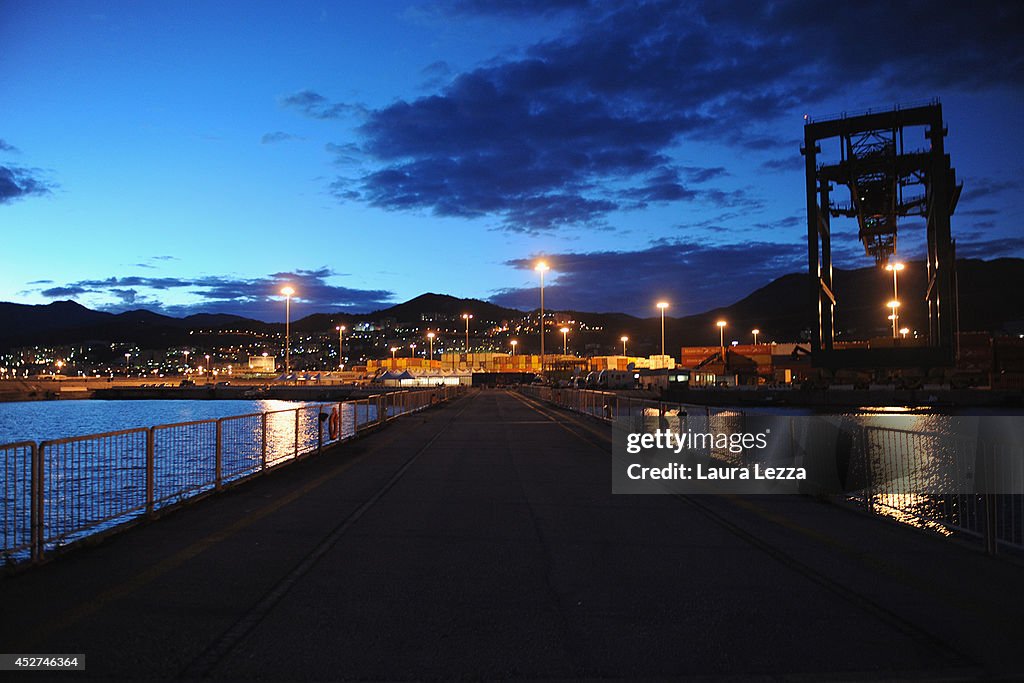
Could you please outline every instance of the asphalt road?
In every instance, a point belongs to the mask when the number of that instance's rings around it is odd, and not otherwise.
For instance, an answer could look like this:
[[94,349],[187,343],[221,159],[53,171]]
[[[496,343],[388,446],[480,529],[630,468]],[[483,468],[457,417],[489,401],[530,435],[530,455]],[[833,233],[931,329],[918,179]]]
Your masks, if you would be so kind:
[[38,568],[0,581],[0,652],[86,654],[87,670],[59,678],[279,680],[677,677],[842,680],[1020,677],[1023,673],[1024,565],[827,503],[799,497],[612,496],[609,427],[500,391],[483,391],[408,418],[317,457],[305,460]]

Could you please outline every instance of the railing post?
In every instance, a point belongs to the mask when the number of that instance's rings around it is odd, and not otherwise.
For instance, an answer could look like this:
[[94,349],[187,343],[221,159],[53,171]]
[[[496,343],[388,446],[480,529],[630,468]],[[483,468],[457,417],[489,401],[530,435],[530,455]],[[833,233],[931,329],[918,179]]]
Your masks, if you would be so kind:
[[151,427],[147,430],[146,445],[146,515],[152,515],[154,510],[155,492],[155,428]]
[[993,555],[997,554],[998,546],[998,540],[996,495],[991,493],[984,494],[985,517],[984,536],[985,553],[989,555]]
[[222,451],[222,419],[218,419],[215,424],[216,425],[215,434],[215,489],[219,491],[222,487],[222,464],[223,460]]
[[293,458],[297,458],[299,454],[299,420],[300,422],[299,413],[299,409],[295,409],[294,414],[295,414],[294,427],[294,451]]
[[323,407],[322,405],[317,408],[318,411],[317,420],[318,444],[317,449],[317,454],[320,455],[322,451],[323,441],[323,428],[324,420],[321,419],[320,416],[323,412]]
[[261,416],[261,470],[265,470],[267,465],[267,441],[268,421],[267,417],[268,415],[265,411]]
[[30,534],[31,560],[36,563],[42,559],[43,549],[43,516],[44,510],[43,495],[44,489],[43,482],[44,472],[43,468],[44,454],[42,446],[33,443],[31,452],[30,501]]

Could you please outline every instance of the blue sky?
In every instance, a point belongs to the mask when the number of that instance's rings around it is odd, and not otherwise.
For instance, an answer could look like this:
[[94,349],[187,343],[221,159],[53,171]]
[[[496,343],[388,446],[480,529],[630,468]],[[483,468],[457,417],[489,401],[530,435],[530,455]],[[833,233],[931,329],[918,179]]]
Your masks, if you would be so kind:
[[[538,304],[533,259],[544,254],[553,267],[546,296],[549,307],[654,315],[653,301],[668,298],[678,316],[728,304],[780,275],[806,268],[801,140],[803,117],[940,98],[949,130],[946,146],[965,189],[953,226],[961,256],[1022,256],[1024,67],[1017,28],[1024,23],[1020,3],[965,4],[936,11],[932,3],[866,3],[823,10],[819,2],[784,2],[758,7],[745,2],[473,2],[276,3],[0,2],[0,230],[3,236],[0,300],[37,304],[67,298],[108,311],[143,307],[175,315],[212,311],[281,320],[280,285],[289,281],[299,292],[294,313],[374,310],[430,290],[530,309]],[[852,221],[836,230],[850,238],[835,249],[840,267],[867,267]],[[899,254],[910,259],[922,255],[920,225],[907,222]]]

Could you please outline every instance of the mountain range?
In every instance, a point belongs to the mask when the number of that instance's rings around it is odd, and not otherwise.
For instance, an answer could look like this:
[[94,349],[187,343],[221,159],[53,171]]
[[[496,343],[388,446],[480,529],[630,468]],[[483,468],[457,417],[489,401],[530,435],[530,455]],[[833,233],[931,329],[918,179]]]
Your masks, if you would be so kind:
[[[115,314],[92,310],[72,301],[60,301],[43,306],[0,302],[0,349],[32,345],[61,345],[95,341],[130,342],[149,349],[202,342],[204,336],[230,330],[273,333],[284,325],[222,314],[199,314],[177,319],[142,309]],[[727,320],[726,338],[748,342],[751,328],[760,328],[762,341],[798,341],[817,323],[809,302],[807,273],[784,275],[733,304],[694,315],[665,318],[666,337],[673,345],[718,344],[717,320]],[[988,261],[969,259],[957,261],[960,330],[1018,334],[1024,331],[1024,259],[1005,258]],[[519,320],[525,312],[482,301],[429,293],[388,308],[366,314],[316,313],[292,322],[295,333],[326,332],[341,324],[351,325],[363,321],[384,321],[398,324],[448,319],[448,327],[461,327],[460,314],[472,311],[476,325]],[[891,273],[875,268],[833,271],[837,299],[836,320],[839,339],[865,339],[890,333],[886,302],[893,298]],[[652,317],[643,319],[620,313],[593,313],[578,311],[554,311],[556,320],[576,320],[587,329],[573,332],[577,341],[613,352],[620,336],[626,333],[635,352],[656,352],[660,339],[660,320],[652,306]],[[923,299],[926,281],[924,262],[909,262],[898,283],[901,294],[900,325],[917,331],[926,327],[927,311]]]

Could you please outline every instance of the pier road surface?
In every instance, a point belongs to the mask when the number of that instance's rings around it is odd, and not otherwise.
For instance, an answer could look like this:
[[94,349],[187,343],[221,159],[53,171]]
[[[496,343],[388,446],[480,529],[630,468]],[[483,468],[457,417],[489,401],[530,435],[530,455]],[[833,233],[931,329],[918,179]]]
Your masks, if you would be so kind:
[[803,497],[631,496],[611,495],[609,426],[504,391],[482,390],[442,406],[398,420],[383,429],[36,568],[0,580],[0,651],[14,653],[83,653],[87,671],[58,674],[59,678],[278,680],[706,677],[817,680],[1019,678],[1024,671],[1023,565],[1007,558],[990,558],[965,545]]

